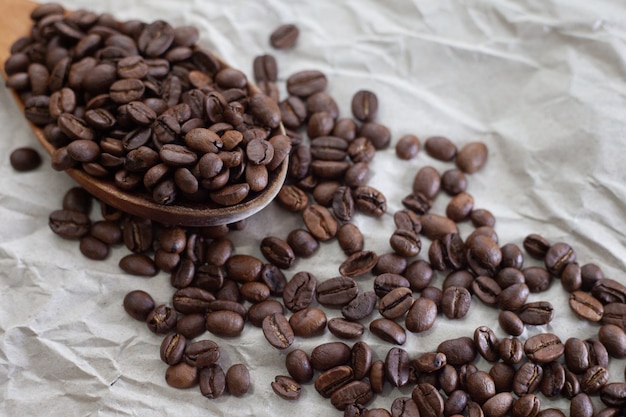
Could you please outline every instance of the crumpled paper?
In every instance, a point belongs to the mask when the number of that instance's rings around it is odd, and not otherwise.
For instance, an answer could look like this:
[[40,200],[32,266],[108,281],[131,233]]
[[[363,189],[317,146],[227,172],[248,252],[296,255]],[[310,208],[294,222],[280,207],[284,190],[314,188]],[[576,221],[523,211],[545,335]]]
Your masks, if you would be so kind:
[[[432,135],[445,135],[460,146],[471,141],[484,141],[489,147],[489,162],[481,171],[471,176],[468,189],[479,208],[487,208],[495,214],[500,242],[520,244],[527,233],[540,233],[551,241],[567,241],[576,249],[580,263],[594,262],[601,266],[607,276],[624,282],[626,211],[626,184],[623,165],[626,124],[625,29],[626,9],[610,1],[556,1],[432,1],[318,0],[314,2],[277,0],[145,1],[134,0],[99,2],[64,0],[67,9],[85,8],[114,14],[119,19],[167,20],[176,25],[191,24],[201,29],[201,44],[214,50],[228,62],[252,76],[252,59],[258,54],[273,53],[278,60],[282,95],[287,76],[302,69],[319,69],[328,75],[330,92],[338,102],[342,116],[350,116],[350,99],[359,88],[375,91],[381,104],[378,119],[392,130],[392,147],[377,154],[371,166],[370,184],[386,193],[389,213],[379,220],[358,215],[354,220],[366,236],[365,247],[380,254],[391,251],[388,240],[394,228],[391,214],[402,208],[401,199],[410,192],[413,176],[421,166],[432,165],[443,171],[453,166],[430,159],[423,151],[412,162],[396,159],[393,146],[399,137],[410,132],[423,140]],[[245,362],[252,377],[252,390],[242,399],[227,395],[214,401],[202,397],[197,389],[175,390],[164,383],[165,364],[159,360],[160,338],[122,311],[122,298],[131,290],[144,289],[159,303],[169,303],[173,292],[165,272],[149,279],[127,276],[116,264],[127,251],[119,246],[105,262],[89,261],[80,254],[77,243],[55,237],[47,225],[49,212],[60,207],[63,193],[74,185],[68,177],[51,169],[47,160],[36,172],[16,173],[10,166],[8,157],[13,148],[38,145],[7,89],[2,86],[0,122],[0,219],[0,415],[99,416],[215,415],[341,415],[307,383],[299,401],[292,403],[277,397],[269,386],[275,375],[285,374],[285,355],[265,342],[261,330],[248,324],[239,338],[223,339],[206,333],[222,347],[222,367]],[[475,300],[465,319],[453,321],[440,317],[431,331],[418,335],[409,333],[404,348],[412,356],[431,350],[448,337],[471,336],[476,326],[487,325],[505,337],[497,322],[497,312]],[[568,308],[567,295],[556,280],[545,294],[532,294],[529,301],[550,300],[557,312],[551,325],[527,328],[521,339],[540,332],[554,332],[563,339],[597,337],[598,326],[578,320]],[[273,204],[249,220],[246,231],[232,234],[238,252],[261,256],[257,244],[267,234],[283,237],[302,222]],[[338,266],[345,258],[335,242],[324,243],[315,258],[300,261],[286,273],[288,277],[301,270],[311,271],[321,280],[338,275]],[[267,42],[272,29],[283,23],[296,23],[302,31],[296,48],[274,52]],[[395,397],[410,396],[411,388],[387,388],[369,407],[389,407]],[[337,339],[329,333],[314,339],[298,338],[292,347],[310,352],[315,345]],[[371,344],[380,360],[392,346],[367,333],[361,338]],[[610,380],[623,381],[624,361],[612,360]],[[545,400],[544,406],[568,410],[567,400]],[[450,197],[440,195],[433,210],[442,213]],[[358,278],[362,292],[371,289],[373,277]],[[340,316],[339,310],[325,309],[329,318]],[[469,224],[460,225],[464,237],[472,230]],[[477,366],[487,371],[490,365],[479,359]],[[426,258],[428,243],[425,239],[421,258]],[[433,285],[440,285],[444,277],[440,273]]]

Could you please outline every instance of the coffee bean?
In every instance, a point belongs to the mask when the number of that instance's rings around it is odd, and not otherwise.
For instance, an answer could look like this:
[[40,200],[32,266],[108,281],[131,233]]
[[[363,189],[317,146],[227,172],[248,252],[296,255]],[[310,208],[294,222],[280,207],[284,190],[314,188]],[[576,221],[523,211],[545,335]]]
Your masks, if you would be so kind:
[[405,325],[408,330],[414,333],[419,333],[430,329],[433,325],[437,316],[437,304],[432,300],[423,296],[416,299],[413,303],[411,308],[408,312],[405,321]]
[[316,298],[319,303],[326,306],[343,306],[347,304],[357,296],[359,290],[356,281],[350,277],[346,276],[340,276],[338,277],[330,278],[318,284],[316,288]]
[[569,301],[570,309],[579,317],[594,322],[601,321],[604,310],[602,303],[590,294],[582,291],[574,291],[570,296]]
[[342,307],[342,314],[347,320],[357,321],[369,316],[374,309],[377,301],[376,293],[369,291],[367,292],[359,293],[354,298]]
[[473,400],[481,404],[485,402],[496,394],[495,384],[491,376],[487,372],[481,371],[477,371],[468,376],[467,385],[468,392]]
[[570,405],[570,417],[590,417],[594,415],[594,410],[593,403],[591,399],[586,393],[581,393],[572,398]]
[[329,369],[321,373],[315,381],[315,388],[317,392],[325,398],[330,398],[334,392],[354,379],[352,367],[341,365]]
[[607,278],[604,278],[597,281],[591,289],[591,294],[603,304],[616,303],[626,303],[626,286],[615,280]]
[[531,267],[523,268],[522,272],[524,276],[524,281],[529,288],[530,292],[536,293],[544,291],[548,289],[551,283],[551,276],[549,272],[542,267]]
[[552,244],[546,253],[544,259],[547,271],[556,277],[560,277],[563,270],[568,263],[576,262],[576,255],[572,248],[567,244],[562,242],[559,242]]
[[558,336],[548,333],[538,334],[527,339],[524,345],[524,351],[530,360],[537,363],[543,364],[551,362],[559,358],[563,355],[565,348]]
[[299,383],[294,379],[290,377],[280,375],[275,377],[275,381],[270,384],[273,390],[277,395],[286,400],[296,400],[300,397],[301,393],[301,387]]
[[290,324],[295,336],[306,337],[312,337],[321,335],[325,330],[327,322],[326,314],[320,309],[313,307],[309,307],[295,312],[289,319],[289,324]]
[[386,211],[387,205],[385,196],[378,190],[370,186],[359,186],[354,189],[353,195],[357,209],[362,213],[368,216],[377,217],[381,217]]
[[221,353],[219,346],[213,340],[200,340],[189,343],[187,343],[184,350],[184,361],[191,366],[202,367],[208,367],[216,363],[220,357]]
[[410,362],[408,353],[404,350],[398,347],[393,347],[388,352],[385,359],[385,373],[389,382],[390,382],[392,386],[401,387],[407,384],[409,380],[411,371],[410,368]]
[[327,324],[329,331],[334,335],[339,338],[346,339],[356,339],[362,336],[364,332],[365,328],[361,323],[357,322],[349,321],[340,317],[336,317],[329,320]]
[[392,290],[382,297],[378,306],[379,312],[382,316],[388,319],[396,319],[402,317],[411,308],[413,301],[412,292],[410,288],[403,287],[399,287]]
[[418,255],[421,250],[422,243],[418,234],[414,230],[401,229],[397,229],[392,235],[389,240],[390,245],[396,253],[407,258]]
[[123,301],[124,310],[132,317],[140,321],[145,321],[150,313],[154,310],[155,306],[153,298],[147,293],[141,290],[135,290],[126,294]]
[[446,356],[448,363],[456,366],[470,363],[475,359],[477,352],[472,338],[467,337],[461,337],[459,338],[447,340],[439,344],[437,348],[437,352],[444,353]]
[[119,262],[119,267],[124,271],[132,275],[151,277],[156,275],[158,271],[154,262],[151,258],[143,254],[134,253],[134,254],[127,255],[121,258]]
[[603,403],[611,407],[623,407],[626,402],[626,383],[613,382],[605,385],[600,392],[600,397]]
[[337,234],[338,224],[328,209],[318,204],[313,204],[304,209],[302,213],[302,217],[305,225],[311,234],[320,241],[326,241],[332,238]]
[[493,330],[486,326],[479,326],[474,332],[474,343],[479,354],[485,359],[490,362],[496,362],[499,358],[498,347],[499,341]]
[[487,161],[488,151],[486,145],[480,142],[473,142],[465,145],[460,149],[456,155],[455,163],[459,169],[466,173],[473,173],[481,169]]
[[540,411],[541,405],[541,401],[538,397],[533,394],[525,394],[520,397],[513,405],[511,412],[511,415],[515,417],[525,417],[535,415]]
[[596,282],[604,278],[605,278],[603,273],[600,267],[593,263],[589,263],[582,266],[581,269],[582,290],[588,291],[592,289]]
[[471,290],[474,295],[486,305],[496,305],[497,303],[498,297],[501,291],[501,288],[495,280],[487,276],[477,276],[471,283]]
[[543,375],[543,369],[540,365],[533,362],[526,362],[520,366],[515,373],[513,381],[513,392],[520,397],[526,394],[531,394],[537,391]]
[[181,389],[193,387],[198,384],[198,368],[188,365],[184,361],[175,365],[169,366],[166,371],[165,378],[167,384],[175,388],[181,388]]
[[227,391],[233,396],[240,397],[244,395],[249,391],[250,385],[250,374],[248,368],[243,364],[233,364],[227,371],[225,377]]
[[459,319],[464,317],[469,310],[471,303],[471,295],[466,288],[456,286],[452,286],[447,288],[443,291],[442,310],[445,316],[450,319]]
[[200,368],[198,377],[199,377],[198,383],[202,395],[210,399],[218,398],[222,396],[226,388],[226,378],[222,368],[219,364],[214,364],[204,368]]
[[526,301],[529,295],[529,291],[527,286],[523,283],[519,284],[515,284],[508,287],[501,291],[498,297],[498,301],[499,307],[503,310],[516,310],[522,307]]
[[271,345],[278,349],[285,349],[293,343],[295,335],[288,321],[282,313],[274,313],[263,318],[262,327],[264,336]]
[[310,305],[316,292],[317,282],[315,276],[307,272],[302,271],[295,274],[286,285],[283,291],[283,301],[285,306],[292,311],[297,311],[307,307]]
[[373,393],[372,389],[368,383],[361,381],[352,381],[335,391],[331,396],[331,404],[337,409],[342,411],[352,404],[356,404],[367,405],[373,398]]
[[522,334],[524,330],[524,323],[516,313],[512,311],[508,310],[504,310],[499,313],[498,320],[499,324],[504,331],[508,334],[514,336],[518,336]]
[[299,31],[298,27],[293,24],[283,24],[275,29],[270,36],[270,42],[271,46],[277,49],[288,49],[293,47],[296,43],[299,36]]
[[609,374],[607,369],[601,366],[597,365],[589,368],[585,372],[581,378],[580,383],[581,389],[583,393],[590,394],[594,394],[601,390],[608,382],[609,378]]
[[599,341],[604,345],[608,353],[613,357],[618,358],[622,358],[626,357],[626,335],[621,327],[611,324],[605,324],[600,327],[598,334]]
[[348,277],[355,277],[363,275],[373,269],[378,261],[378,255],[372,251],[361,251],[351,254],[339,267],[339,273]]
[[403,328],[395,322],[391,320],[384,318],[374,319],[370,324],[370,331],[375,335],[385,341],[398,345],[403,345],[406,340],[406,334]]
[[345,223],[339,227],[337,234],[337,238],[339,245],[346,255],[350,255],[357,253],[363,250],[364,242],[364,238],[361,232],[357,226],[352,223]]
[[104,242],[90,235],[81,237],[79,248],[82,254],[88,258],[94,260],[103,260],[107,258],[109,254],[109,246]]
[[354,200],[352,196],[351,191],[348,187],[344,186],[339,186],[334,191],[331,204],[332,206],[333,213],[338,220],[342,221],[347,222],[351,220],[354,214]]
[[390,143],[391,139],[391,134],[389,128],[382,124],[373,122],[365,122],[361,127],[359,131],[359,136],[366,138],[372,144],[375,149],[384,149],[388,147]]
[[516,369],[512,364],[508,364],[503,362],[498,362],[493,365],[489,371],[489,373],[494,381],[496,388],[496,392],[501,392],[512,391],[513,378],[515,373]]
[[22,147],[16,149],[12,151],[10,157],[10,161],[12,168],[17,171],[24,172],[30,171],[36,169],[41,163],[41,157],[38,151],[33,148],[27,147]]
[[325,90],[327,83],[327,78],[322,72],[315,70],[304,70],[291,75],[287,80],[287,89],[290,94],[301,97],[306,97],[318,92]]
[[515,364],[519,363],[522,359],[524,354],[523,345],[520,339],[514,337],[512,338],[506,338],[501,340],[498,349],[500,357],[502,361],[508,364]]
[[171,308],[162,304],[153,309],[146,317],[146,324],[151,331],[157,334],[166,334],[176,327],[177,316],[176,312]]
[[429,417],[435,417],[443,414],[444,407],[444,403],[443,399],[436,388],[432,385],[427,383],[419,384],[412,390],[412,397],[418,408],[420,416]]
[[534,258],[542,260],[544,259],[546,254],[550,247],[549,241],[543,237],[537,234],[531,234],[526,236],[523,242],[523,246],[527,253]]
[[458,233],[458,227],[453,221],[445,217],[432,213],[421,215],[422,232],[429,240],[437,240],[451,233]]
[[219,310],[208,313],[206,317],[206,327],[208,331],[218,336],[225,337],[234,337],[239,335],[243,330],[245,322],[241,314],[228,310]]
[[397,141],[395,149],[397,157],[404,160],[410,160],[416,157],[419,151],[420,147],[420,143],[419,139],[414,135],[408,134],[401,137]]
[[544,375],[540,384],[540,391],[547,397],[556,397],[561,394],[566,381],[566,376],[565,367],[559,362],[554,362],[544,365]]
[[360,90],[353,95],[351,105],[352,113],[357,120],[364,122],[372,122],[376,117],[378,109],[378,100],[376,94],[367,90]]
[[539,301],[524,304],[518,311],[517,314],[523,323],[529,325],[544,325],[550,323],[554,316],[554,309],[551,303],[546,301]]

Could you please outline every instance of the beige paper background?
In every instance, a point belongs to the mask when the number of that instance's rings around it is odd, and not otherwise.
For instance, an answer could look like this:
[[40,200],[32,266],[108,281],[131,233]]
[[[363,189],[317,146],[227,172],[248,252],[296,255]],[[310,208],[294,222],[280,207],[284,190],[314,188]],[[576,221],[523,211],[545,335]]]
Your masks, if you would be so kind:
[[[101,2],[70,0],[62,2],[69,9],[85,8],[112,13],[120,19],[166,19],[175,24],[192,24],[200,28],[202,45],[213,48],[228,62],[252,76],[251,63],[255,55],[271,52],[277,57],[282,84],[290,73],[304,69],[322,69],[329,77],[329,92],[335,96],[343,116],[350,116],[350,96],[364,87],[377,93],[380,104],[379,121],[390,127],[394,142],[403,134],[412,133],[423,139],[444,134],[460,145],[477,139],[488,144],[490,152],[488,166],[470,178],[469,188],[478,206],[495,213],[500,241],[520,244],[524,236],[537,231],[552,241],[570,241],[581,263],[598,262],[608,276],[624,282],[626,191],[623,163],[626,128],[626,87],[624,65],[626,58],[626,8],[615,1],[383,1],[215,0],[143,1],[133,0]],[[120,304],[125,294],[135,288],[150,292],[158,303],[169,303],[172,293],[167,273],[148,279],[123,275],[116,264],[126,249],[116,248],[106,262],[89,261],[81,256],[76,243],[58,239],[46,225],[49,212],[60,207],[62,194],[74,184],[62,174],[54,172],[47,163],[35,172],[16,174],[9,165],[9,152],[19,146],[38,146],[6,88],[0,87],[0,264],[0,415],[99,416],[231,415],[283,416],[292,415],[341,415],[308,384],[299,402],[291,403],[276,397],[269,386],[275,375],[284,373],[284,354],[267,345],[260,330],[248,325],[240,338],[225,340],[206,334],[223,347],[222,366],[245,362],[251,371],[253,390],[243,398],[204,399],[196,389],[180,391],[167,387],[158,351],[161,339],[125,314]],[[371,167],[370,184],[386,192],[389,210],[381,220],[357,216],[355,222],[366,236],[366,248],[382,253],[391,251],[387,241],[394,228],[391,216],[409,190],[414,173],[427,164],[443,170],[452,166],[432,160],[423,152],[413,161],[398,161],[392,148],[378,153]],[[496,311],[475,302],[467,318],[453,322],[440,317],[432,330],[422,335],[409,334],[404,348],[413,356],[433,349],[446,338],[472,334],[477,325],[489,325],[503,338]],[[597,326],[577,320],[569,311],[566,294],[556,280],[546,294],[531,294],[530,301],[550,300],[558,311],[551,325],[527,328],[522,338],[544,331],[557,333],[562,339],[597,337]],[[238,252],[259,255],[259,239],[269,234],[283,237],[301,222],[274,205],[251,219],[246,230],[232,235]],[[335,242],[323,244],[317,257],[299,261],[287,274],[288,278],[301,269],[311,271],[321,280],[335,276],[344,257]],[[296,49],[272,52],[267,42],[270,30],[285,22],[295,22],[302,32]],[[410,388],[387,389],[370,407],[389,407],[396,396],[410,395]],[[297,340],[292,347],[310,351],[316,344],[337,339],[327,332],[322,338]],[[374,347],[377,357],[383,359],[390,346],[367,334],[363,338]],[[623,381],[624,361],[612,360],[611,379]],[[567,401],[544,401],[544,405],[567,410]],[[362,291],[371,289],[373,278],[359,278]],[[434,208],[443,211],[449,198],[441,195]],[[329,318],[341,315],[338,310],[326,309]],[[479,367],[487,370],[489,365],[479,360]],[[467,236],[469,224],[460,227]]]

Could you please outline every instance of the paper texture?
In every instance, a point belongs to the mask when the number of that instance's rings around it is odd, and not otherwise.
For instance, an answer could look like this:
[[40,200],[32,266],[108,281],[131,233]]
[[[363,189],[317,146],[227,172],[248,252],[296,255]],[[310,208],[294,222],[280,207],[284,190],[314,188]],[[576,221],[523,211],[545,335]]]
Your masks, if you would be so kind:
[[[350,97],[361,88],[376,92],[380,105],[378,121],[389,126],[393,137],[391,148],[377,154],[371,166],[370,184],[386,193],[389,212],[379,220],[358,215],[354,220],[366,236],[365,247],[380,254],[392,251],[387,240],[393,231],[392,213],[402,208],[401,199],[410,192],[413,176],[421,166],[432,165],[443,171],[453,166],[430,159],[423,150],[413,161],[399,161],[392,147],[401,135],[411,133],[423,140],[432,135],[445,135],[460,146],[471,141],[483,141],[489,146],[489,161],[483,170],[469,177],[469,188],[478,208],[487,208],[495,214],[500,242],[520,244],[527,233],[540,233],[552,242],[567,241],[576,249],[580,263],[596,262],[607,276],[624,282],[626,214],[626,180],[623,167],[626,124],[626,8],[614,1],[432,1],[318,0],[313,2],[277,0],[145,1],[133,0],[102,2],[67,0],[62,3],[69,9],[85,8],[114,14],[119,19],[167,20],[176,25],[191,24],[201,29],[201,42],[251,78],[253,57],[272,52],[278,60],[282,97],[286,77],[299,70],[316,69],[325,72],[342,116],[350,116]],[[63,193],[74,185],[68,177],[51,169],[46,155],[43,167],[28,173],[15,173],[9,163],[9,152],[20,146],[39,146],[6,88],[0,90],[0,222],[0,415],[94,416],[239,415],[244,416],[341,415],[307,383],[299,401],[291,403],[276,396],[269,385],[276,375],[285,373],[285,354],[269,346],[260,330],[248,324],[240,338],[224,339],[205,333],[222,347],[222,367],[244,362],[250,370],[253,389],[241,399],[226,395],[214,401],[202,397],[198,389],[178,390],[165,385],[165,364],[158,359],[161,338],[123,312],[123,295],[134,289],[146,290],[159,303],[170,303],[174,291],[165,272],[149,279],[127,276],[116,265],[127,249],[118,246],[106,262],[89,261],[80,254],[77,242],[61,240],[47,225],[49,212],[60,207]],[[409,333],[404,348],[412,356],[434,349],[444,338],[470,336],[478,325],[487,325],[505,337],[497,322],[497,312],[474,299],[469,315],[455,322],[440,316],[431,331],[418,335]],[[249,220],[247,230],[232,234],[238,252],[261,256],[258,247],[261,238],[270,234],[284,238],[291,229],[302,226],[299,218],[273,205]],[[551,325],[527,328],[522,338],[541,332],[553,332],[562,337],[597,338],[598,326],[576,319],[567,305],[568,295],[555,280],[547,293],[530,295],[529,301],[549,300],[557,310]],[[320,281],[338,275],[338,266],[345,258],[335,241],[323,244],[315,258],[300,261],[285,274],[289,277],[301,269],[314,273]],[[301,32],[296,48],[286,51],[273,51],[267,42],[272,29],[283,23],[297,23]],[[389,386],[370,406],[389,408],[394,398],[410,394],[411,388],[393,389]],[[338,340],[327,331],[323,337],[296,340],[292,347],[309,351],[322,342]],[[391,346],[366,332],[364,339],[374,347],[377,358],[383,359]],[[624,361],[613,360],[610,368],[612,381],[623,381]],[[545,400],[542,405],[568,410],[568,401]],[[442,213],[450,197],[439,195],[433,210]],[[361,291],[372,290],[373,277],[358,278]],[[339,310],[325,309],[329,318],[341,316]],[[469,224],[460,225],[464,237],[472,230]],[[425,238],[421,258],[427,258],[428,242]],[[477,366],[487,371],[490,365],[481,360]],[[440,285],[444,278],[440,273],[433,284]]]

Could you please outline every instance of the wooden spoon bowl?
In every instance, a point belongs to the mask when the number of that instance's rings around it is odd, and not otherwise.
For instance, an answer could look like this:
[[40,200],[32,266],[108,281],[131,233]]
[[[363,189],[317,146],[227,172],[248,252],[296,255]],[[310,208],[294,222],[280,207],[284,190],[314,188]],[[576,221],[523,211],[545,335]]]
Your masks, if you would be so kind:
[[[252,193],[241,203],[230,206],[219,206],[211,201],[196,202],[186,201],[169,205],[163,205],[155,202],[147,192],[126,192],[118,188],[112,180],[93,177],[80,169],[70,168],[65,171],[73,180],[102,202],[131,215],[139,216],[170,225],[193,226],[210,226],[233,223],[249,217],[266,207],[277,195],[286,177],[289,159],[285,159],[279,167],[270,173],[268,185],[262,192]],[[4,63],[10,55],[11,44],[21,35],[25,35],[32,24],[30,17],[32,10],[39,4],[25,0],[1,0],[0,5],[0,62],[2,66],[2,74],[5,80],[7,76],[4,70]],[[50,156],[57,150],[47,141],[41,128],[29,123],[37,139]],[[258,88],[248,82],[249,95],[259,92]],[[12,92],[22,112],[24,105],[17,94]],[[220,62],[226,68],[226,63]]]

